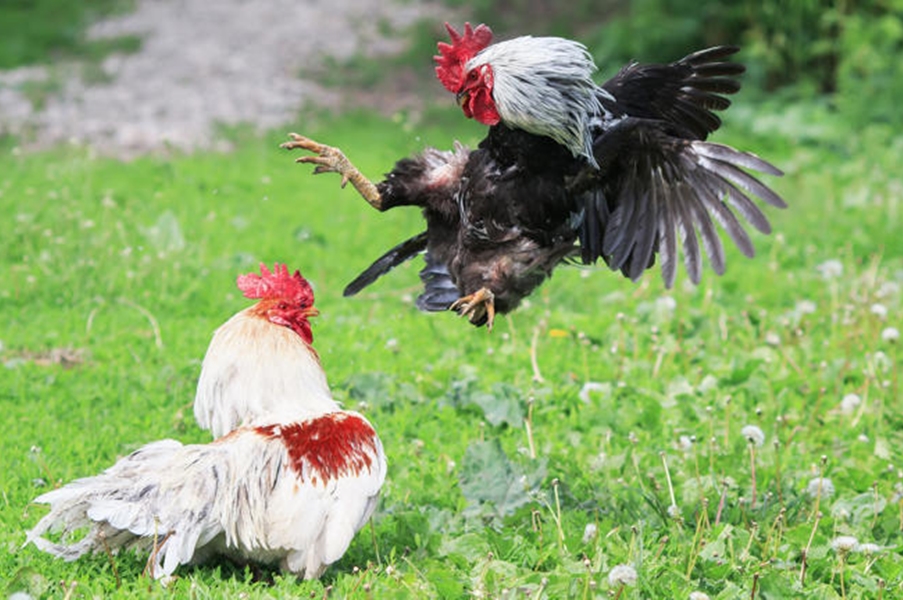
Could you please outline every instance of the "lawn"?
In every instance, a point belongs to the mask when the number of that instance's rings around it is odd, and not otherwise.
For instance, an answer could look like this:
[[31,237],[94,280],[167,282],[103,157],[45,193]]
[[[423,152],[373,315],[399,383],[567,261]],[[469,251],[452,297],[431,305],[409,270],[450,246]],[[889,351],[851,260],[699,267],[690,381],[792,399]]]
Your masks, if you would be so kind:
[[[235,132],[236,152],[114,162],[74,147],[26,156],[8,141],[0,150],[0,210],[7,222],[0,246],[0,303],[6,324],[0,334],[0,403],[5,425],[0,447],[0,593],[27,592],[34,597],[360,597],[687,598],[700,591],[712,598],[894,598],[903,592],[903,465],[898,373],[903,248],[902,181],[894,172],[903,141],[880,128],[849,132],[818,105],[743,105],[731,110],[722,140],[759,153],[787,170],[786,178],[769,181],[790,203],[789,211],[769,211],[776,235],[754,237],[759,256],[749,261],[731,248],[723,278],[707,271],[699,288],[690,286],[682,272],[673,291],[664,290],[656,271],[634,284],[603,268],[562,267],[519,311],[499,320],[491,335],[449,314],[421,314],[414,308],[419,260],[404,265],[356,298],[342,298],[342,288],[380,253],[422,225],[414,209],[379,214],[331,176],[313,177],[277,147],[284,132],[255,137]],[[255,270],[260,261],[297,267],[314,283],[321,315],[314,323],[314,341],[338,399],[367,415],[379,431],[390,462],[377,514],[320,582],[301,582],[277,574],[267,583],[227,563],[181,569],[168,589],[142,576],[144,557],[96,555],[67,564],[21,544],[45,509],[29,501],[52,486],[98,472],[138,446],[167,436],[185,442],[209,441],[194,423],[191,407],[201,359],[214,328],[250,303],[234,288],[236,274]],[[367,115],[307,116],[293,128],[343,148],[364,172],[376,178],[397,159],[425,147],[478,142],[481,129],[464,126],[452,105],[417,122]],[[618,564],[635,568],[636,579],[619,575]]]

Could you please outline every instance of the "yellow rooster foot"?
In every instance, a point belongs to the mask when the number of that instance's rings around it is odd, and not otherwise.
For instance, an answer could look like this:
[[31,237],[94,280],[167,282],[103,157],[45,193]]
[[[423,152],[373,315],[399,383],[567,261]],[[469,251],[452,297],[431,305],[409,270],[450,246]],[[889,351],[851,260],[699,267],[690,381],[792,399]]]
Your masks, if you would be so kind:
[[281,148],[289,150],[301,149],[313,152],[314,156],[305,155],[297,158],[296,163],[306,163],[315,165],[314,174],[329,173],[329,172],[341,174],[341,187],[343,188],[350,182],[364,198],[369,203],[376,208],[381,210],[382,199],[379,192],[375,185],[364,176],[347,158],[342,151],[337,148],[325,145],[296,133],[289,133],[291,140],[280,144]]
[[471,294],[460,298],[450,305],[449,309],[457,311],[460,316],[469,316],[470,323],[479,324],[484,321],[488,330],[491,331],[493,326],[495,316],[494,297],[493,292],[484,287]]

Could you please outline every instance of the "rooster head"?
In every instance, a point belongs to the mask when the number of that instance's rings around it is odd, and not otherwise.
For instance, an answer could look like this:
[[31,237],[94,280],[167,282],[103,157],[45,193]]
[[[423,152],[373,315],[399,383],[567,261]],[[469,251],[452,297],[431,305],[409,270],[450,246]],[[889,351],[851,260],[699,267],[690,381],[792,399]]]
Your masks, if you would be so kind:
[[314,306],[314,296],[312,288],[307,280],[296,269],[292,275],[285,264],[275,263],[273,271],[269,270],[265,264],[260,263],[260,274],[250,273],[238,276],[237,286],[247,298],[261,300],[253,312],[277,325],[288,327],[297,333],[308,344],[312,343],[312,334],[309,318],[320,314]]
[[499,123],[500,117],[492,99],[493,73],[490,66],[484,64],[481,68],[467,69],[468,62],[492,42],[492,30],[487,26],[482,24],[473,29],[469,23],[465,23],[463,35],[446,22],[445,26],[451,38],[451,44],[439,42],[437,47],[441,55],[434,56],[437,76],[446,89],[456,94],[458,102],[468,118],[473,118],[482,123],[490,126]]
[[594,164],[590,124],[602,111],[596,96],[599,89],[591,79],[596,66],[586,47],[577,42],[557,37],[540,37],[524,36],[490,45],[492,34],[487,26],[481,25],[474,29],[466,23],[463,35],[446,23],[452,43],[438,43],[440,55],[435,57],[437,76],[445,87],[455,95],[466,116],[488,126],[502,124],[538,135],[549,137],[570,150],[574,156],[582,156]]

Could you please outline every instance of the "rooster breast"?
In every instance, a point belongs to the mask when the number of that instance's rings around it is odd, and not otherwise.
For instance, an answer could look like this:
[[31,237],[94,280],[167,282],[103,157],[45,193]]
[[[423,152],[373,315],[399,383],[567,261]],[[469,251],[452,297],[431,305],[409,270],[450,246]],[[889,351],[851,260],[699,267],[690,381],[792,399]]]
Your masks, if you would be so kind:
[[573,251],[580,211],[576,199],[568,192],[566,182],[578,172],[580,164],[566,149],[549,138],[499,125],[490,129],[490,134],[471,155],[463,175],[458,199],[461,223],[453,256],[449,262],[449,271],[462,295],[470,294],[484,286],[495,293],[495,308],[498,313],[509,312],[547,278],[558,263]]

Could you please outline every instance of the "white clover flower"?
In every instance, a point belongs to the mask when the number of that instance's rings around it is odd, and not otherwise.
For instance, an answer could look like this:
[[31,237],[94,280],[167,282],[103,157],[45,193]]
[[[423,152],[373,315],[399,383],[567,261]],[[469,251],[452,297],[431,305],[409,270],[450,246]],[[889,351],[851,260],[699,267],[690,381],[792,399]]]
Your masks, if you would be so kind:
[[781,342],[780,336],[776,332],[770,331],[765,334],[765,344],[772,346],[779,346]]
[[635,584],[637,579],[637,572],[632,566],[621,564],[613,567],[609,573],[608,577],[610,585],[613,587],[620,586],[631,586]]
[[588,523],[585,527],[582,538],[582,543],[586,544],[590,542],[596,538],[598,532],[596,524],[592,523]]
[[834,538],[831,543],[831,547],[837,552],[843,554],[853,551],[858,547],[858,540],[852,536],[842,535]]
[[821,274],[824,279],[832,279],[840,277],[843,273],[843,265],[838,259],[830,259],[816,266],[816,270]]
[[862,543],[856,547],[855,551],[865,554],[870,555],[874,555],[878,553],[882,550],[881,546],[874,543]]
[[678,442],[678,449],[684,452],[688,452],[692,450],[694,441],[694,437],[689,436],[685,435],[680,435]]
[[694,591],[689,594],[689,600],[710,600],[709,595],[704,592],[700,591]]
[[816,312],[817,306],[815,303],[809,300],[802,300],[798,302],[797,301],[796,310],[800,315],[811,314]]
[[762,429],[754,425],[747,425],[742,428],[741,434],[747,441],[755,446],[760,447],[764,444],[766,437]]
[[885,305],[880,303],[873,303],[870,308],[870,312],[877,317],[882,320],[886,319],[887,315],[887,309]]
[[813,498],[819,495],[826,498],[833,496],[835,492],[835,488],[833,482],[828,478],[818,477],[811,479],[806,489],[807,494]]
[[883,329],[881,333],[881,337],[883,341],[893,343],[897,342],[900,336],[899,330],[894,327],[888,327]]
[[850,415],[861,405],[862,401],[861,397],[857,394],[853,393],[845,394],[840,405],[840,409],[843,414]]
[[394,352],[398,352],[399,343],[396,338],[389,338],[385,343],[385,349]]

